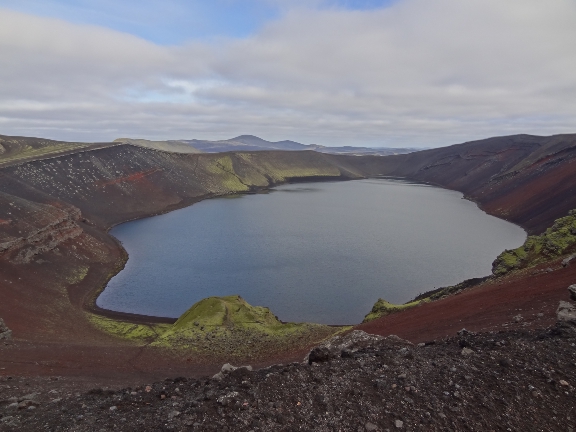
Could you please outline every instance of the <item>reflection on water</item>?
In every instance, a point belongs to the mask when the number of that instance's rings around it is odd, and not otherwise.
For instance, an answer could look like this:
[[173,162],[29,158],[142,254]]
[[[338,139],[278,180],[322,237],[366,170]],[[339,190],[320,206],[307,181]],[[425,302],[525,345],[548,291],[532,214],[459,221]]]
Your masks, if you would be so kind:
[[97,303],[107,309],[151,315],[177,317],[198,300],[206,297],[239,294],[252,304],[267,306],[283,321],[309,321],[336,324],[359,323],[379,297],[395,303],[406,302],[421,292],[491,273],[491,263],[502,250],[520,246],[526,237],[521,228],[486,214],[456,192],[394,179],[370,179],[356,181],[285,185],[268,194],[247,195],[237,199],[212,199],[163,215],[119,225],[110,232],[122,241],[130,256],[125,269],[113,278]]

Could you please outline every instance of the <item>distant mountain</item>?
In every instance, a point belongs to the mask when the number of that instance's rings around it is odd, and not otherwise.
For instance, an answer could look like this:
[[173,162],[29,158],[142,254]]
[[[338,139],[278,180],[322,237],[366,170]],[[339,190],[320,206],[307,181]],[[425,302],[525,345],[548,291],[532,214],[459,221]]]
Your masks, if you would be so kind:
[[116,143],[122,143],[134,145],[142,147],[151,148],[158,150],[174,152],[175,153],[199,153],[203,152],[182,141],[174,141],[170,140],[166,141],[154,141],[143,139],[120,138],[113,141]]
[[306,150],[316,151],[324,153],[336,154],[375,155],[386,155],[410,153],[420,149],[412,148],[373,148],[348,146],[342,147],[330,147],[313,144],[308,145],[289,140],[285,140],[276,142],[267,141],[261,138],[251,135],[242,135],[231,139],[218,141],[198,140],[181,140],[180,142],[186,143],[203,152],[212,153],[231,151],[249,151],[272,150],[297,151]]
[[249,135],[242,135],[223,142],[237,143],[241,143],[247,145],[269,149],[288,150],[304,150],[315,149],[313,148],[318,146],[311,146],[288,140],[286,140],[275,142],[271,142],[255,136]]
[[209,153],[225,152],[230,151],[248,151],[271,150],[287,150],[291,151],[300,150],[314,150],[316,146],[309,146],[288,140],[276,142],[271,142],[252,135],[242,135],[231,139],[215,141],[203,140],[181,140],[180,142],[188,144],[201,151]]
[[267,150],[300,151],[306,150],[332,154],[365,155],[377,155],[381,156],[390,155],[411,153],[423,149],[413,148],[394,148],[380,147],[376,148],[347,146],[341,147],[332,147],[313,144],[303,144],[290,140],[286,140],[274,142],[268,141],[253,135],[242,135],[231,139],[214,141],[193,139],[189,140],[176,140],[152,141],[143,139],[121,138],[117,139],[113,142],[130,144],[138,146],[179,153],[215,153],[235,151],[262,151]]

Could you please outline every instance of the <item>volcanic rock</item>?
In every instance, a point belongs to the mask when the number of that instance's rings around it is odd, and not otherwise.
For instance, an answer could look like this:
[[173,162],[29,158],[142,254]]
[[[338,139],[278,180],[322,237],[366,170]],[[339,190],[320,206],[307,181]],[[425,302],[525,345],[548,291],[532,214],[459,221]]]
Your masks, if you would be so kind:
[[[45,404],[46,386],[62,385],[51,381],[11,380],[9,390],[0,377],[3,392],[16,395],[0,403],[0,430],[36,431],[41,430],[134,430],[149,432],[161,430],[238,431],[341,430],[350,431],[423,430],[427,431],[456,430],[569,430],[576,425],[572,416],[576,379],[573,354],[576,331],[562,332],[564,323],[543,329],[483,332],[467,336],[475,354],[463,357],[459,353],[461,336],[439,339],[435,343],[419,347],[403,344],[399,338],[380,338],[359,347],[348,357],[341,356],[312,366],[300,363],[278,364],[252,371],[226,365],[223,380],[188,378],[166,379],[160,382],[107,391],[97,388],[82,394],[64,391],[61,399]],[[334,346],[351,341],[364,344],[369,335],[360,332],[341,336],[324,345]],[[25,397],[39,401],[22,408],[9,408],[5,405]],[[514,359],[505,369],[498,365],[498,357]],[[414,358],[406,358],[404,350],[415,353]]]
[[571,300],[572,300],[576,301],[576,284],[572,285],[571,284],[568,288],[568,292],[569,290]]
[[11,339],[12,335],[12,331],[5,325],[4,321],[0,318],[0,340],[4,339],[7,340]]
[[402,340],[396,336],[391,336],[384,338],[382,336],[372,335],[360,330],[355,330],[343,336],[337,336],[329,340],[323,344],[311,350],[304,359],[304,363],[322,362],[342,356],[346,357],[361,348],[368,346],[372,343],[383,339],[389,340],[393,343],[401,343],[411,344],[410,342]]
[[248,371],[252,371],[252,367],[250,365],[246,366],[244,366],[236,367],[228,363],[227,363],[222,366],[221,371],[214,375],[212,379],[221,380],[225,377],[224,376],[239,369],[244,369]]
[[576,307],[570,303],[561,300],[557,309],[557,317],[558,321],[565,322],[572,322],[576,324]]

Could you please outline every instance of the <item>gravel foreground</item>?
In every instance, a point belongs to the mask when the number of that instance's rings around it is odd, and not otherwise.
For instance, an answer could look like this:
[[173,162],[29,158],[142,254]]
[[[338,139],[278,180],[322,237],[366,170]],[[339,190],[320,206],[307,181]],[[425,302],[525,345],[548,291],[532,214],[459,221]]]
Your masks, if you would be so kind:
[[[384,338],[356,331],[340,337],[312,350],[305,362],[274,366],[256,371],[224,365],[222,372],[212,378],[200,379],[177,378],[120,390],[93,389],[83,394],[66,394],[66,390],[14,385],[19,381],[4,377],[0,383],[0,431],[295,431],[468,431],[560,431],[573,432],[576,428],[576,324],[564,322],[540,331],[505,331],[475,334],[462,330],[454,337],[415,345],[394,336]],[[19,396],[6,398],[8,391]]]

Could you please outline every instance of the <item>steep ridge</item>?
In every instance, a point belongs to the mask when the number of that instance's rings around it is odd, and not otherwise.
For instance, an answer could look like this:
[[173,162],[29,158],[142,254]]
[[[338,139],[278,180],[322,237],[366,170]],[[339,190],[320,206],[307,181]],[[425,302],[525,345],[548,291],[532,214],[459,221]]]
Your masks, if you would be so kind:
[[159,150],[170,152],[181,153],[201,153],[201,151],[181,141],[175,141],[171,140],[163,141],[155,141],[143,139],[120,138],[113,141],[116,143],[129,144],[137,146]]
[[350,164],[342,163],[336,164],[324,155],[312,152],[272,152],[205,154],[178,154],[129,145],[118,145],[113,147],[68,155],[57,158],[31,162],[3,169],[0,174],[2,181],[1,190],[16,196],[26,196],[42,202],[56,199],[80,208],[83,214],[98,226],[106,228],[120,222],[157,213],[184,206],[207,197],[235,193],[244,193],[294,179],[348,179],[359,178],[363,176]]
[[487,212],[518,224],[532,234],[541,233],[558,218],[566,215],[570,209],[576,208],[576,134],[545,137],[522,135],[493,138],[403,155],[396,155],[375,160],[368,157],[360,161],[359,169],[375,174],[404,177],[419,181],[427,182],[463,192],[469,198],[475,201]]
[[0,234],[0,255],[16,263],[28,263],[34,255],[52,250],[65,241],[76,237],[83,233],[77,222],[81,214],[78,209],[70,206],[59,208],[46,204],[36,203],[0,192],[0,205],[4,210],[6,219],[1,219],[0,224],[5,228]]
[[57,141],[48,139],[0,135],[0,167],[24,162],[34,160],[51,157],[83,150],[110,146],[114,143],[86,143]]

